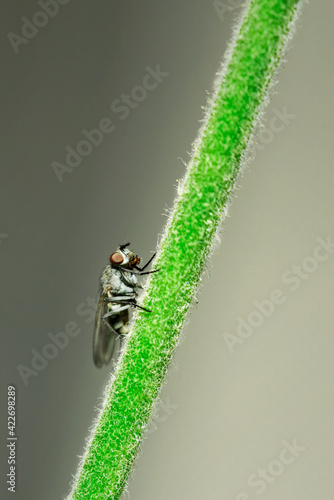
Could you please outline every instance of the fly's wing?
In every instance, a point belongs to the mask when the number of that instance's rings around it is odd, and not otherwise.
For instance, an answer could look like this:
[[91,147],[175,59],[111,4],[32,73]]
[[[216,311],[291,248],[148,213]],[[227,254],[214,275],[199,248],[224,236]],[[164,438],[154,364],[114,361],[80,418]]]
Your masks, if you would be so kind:
[[117,341],[116,335],[112,332],[104,322],[103,319],[104,314],[106,314],[107,310],[107,305],[104,301],[104,295],[102,295],[98,304],[96,314],[94,331],[93,338],[93,358],[95,365],[99,368],[103,366],[103,364],[108,364],[112,357],[116,347]]

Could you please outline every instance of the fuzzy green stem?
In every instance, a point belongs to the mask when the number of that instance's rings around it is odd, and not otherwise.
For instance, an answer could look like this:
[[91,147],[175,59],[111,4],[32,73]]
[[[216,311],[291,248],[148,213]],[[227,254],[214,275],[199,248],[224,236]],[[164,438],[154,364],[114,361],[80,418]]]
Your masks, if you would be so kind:
[[167,225],[155,266],[162,270],[150,278],[143,300],[144,307],[153,310],[151,314],[140,312],[137,316],[128,342],[110,384],[108,393],[77,475],[70,498],[85,500],[119,499],[125,486],[165,376],[166,371],[192,300],[197,289],[216,232],[223,217],[239,172],[243,164],[244,155],[262,106],[266,98],[300,5],[300,0],[252,0],[248,4],[229,50],[228,56],[218,74],[213,95],[208,106],[203,126],[194,147],[193,155],[171,217]]

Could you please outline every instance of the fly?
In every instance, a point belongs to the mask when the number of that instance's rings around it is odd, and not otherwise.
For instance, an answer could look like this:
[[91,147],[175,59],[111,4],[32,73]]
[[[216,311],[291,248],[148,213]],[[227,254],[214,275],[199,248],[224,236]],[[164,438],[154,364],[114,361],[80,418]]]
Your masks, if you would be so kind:
[[123,339],[129,332],[129,309],[132,307],[141,309],[148,312],[150,311],[137,304],[137,299],[138,295],[137,290],[140,286],[137,282],[137,276],[154,273],[159,270],[142,272],[149,266],[155,255],[155,253],[143,267],[139,267],[140,262],[140,258],[127,248],[131,243],[127,243],[120,245],[116,252],[112,253],[110,257],[110,264],[105,267],[100,278],[100,294],[96,314],[93,341],[93,357],[95,365],[99,368],[104,364],[109,364],[118,345],[120,346]]

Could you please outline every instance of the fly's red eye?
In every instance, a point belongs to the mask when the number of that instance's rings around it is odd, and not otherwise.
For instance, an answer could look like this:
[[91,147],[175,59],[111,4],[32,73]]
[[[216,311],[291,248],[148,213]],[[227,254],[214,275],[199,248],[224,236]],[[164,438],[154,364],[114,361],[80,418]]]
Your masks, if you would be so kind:
[[124,259],[123,258],[122,254],[118,252],[114,252],[116,253],[111,254],[110,259],[111,264],[118,264],[118,265],[122,264]]

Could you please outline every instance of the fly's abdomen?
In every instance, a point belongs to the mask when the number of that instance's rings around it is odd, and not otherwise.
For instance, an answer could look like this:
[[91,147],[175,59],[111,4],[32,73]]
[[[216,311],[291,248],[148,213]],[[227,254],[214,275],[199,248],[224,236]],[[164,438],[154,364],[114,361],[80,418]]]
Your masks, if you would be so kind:
[[115,308],[114,310],[115,314],[109,317],[109,323],[110,325],[117,333],[121,335],[125,335],[129,333],[129,310],[124,310],[117,313],[117,309]]

